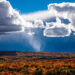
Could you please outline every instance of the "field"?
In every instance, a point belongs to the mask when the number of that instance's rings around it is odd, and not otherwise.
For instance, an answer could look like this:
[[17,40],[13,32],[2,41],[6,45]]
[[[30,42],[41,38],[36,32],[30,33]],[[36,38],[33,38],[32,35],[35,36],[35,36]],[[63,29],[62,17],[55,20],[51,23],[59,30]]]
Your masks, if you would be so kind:
[[7,52],[3,51],[5,52],[0,52],[0,75],[75,75],[75,53],[59,53],[43,52]]

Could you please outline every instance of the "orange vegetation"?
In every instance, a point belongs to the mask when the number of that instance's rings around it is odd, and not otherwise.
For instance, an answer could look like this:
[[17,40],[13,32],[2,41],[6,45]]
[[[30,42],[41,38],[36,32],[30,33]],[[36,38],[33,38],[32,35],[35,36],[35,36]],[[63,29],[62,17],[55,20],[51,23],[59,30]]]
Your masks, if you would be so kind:
[[34,54],[32,55],[27,56],[27,54],[25,57],[24,53],[22,57],[22,55],[20,56],[21,55],[13,56],[1,56],[0,59],[0,75],[75,75],[75,58],[74,54],[72,55],[70,55],[66,54],[68,55],[64,54],[65,55],[67,56],[62,56],[61,54],[61,56],[56,53],[56,55],[51,55],[53,56],[46,55],[46,56],[42,54],[40,57],[40,54],[36,53],[39,54],[35,56]]

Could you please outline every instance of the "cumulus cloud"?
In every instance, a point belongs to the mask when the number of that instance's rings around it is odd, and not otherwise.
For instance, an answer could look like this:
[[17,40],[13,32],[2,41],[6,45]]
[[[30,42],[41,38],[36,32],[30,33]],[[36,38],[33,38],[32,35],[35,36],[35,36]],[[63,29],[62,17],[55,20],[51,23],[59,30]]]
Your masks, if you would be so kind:
[[55,3],[53,4],[49,4],[48,6],[48,10],[54,9],[52,10],[56,9],[54,10],[61,12],[62,14],[62,10],[64,12],[70,12],[74,13],[75,11],[75,3],[58,3],[60,4]]
[[9,2],[10,1],[4,0],[0,0],[0,35],[1,33],[4,34],[2,33],[13,32],[20,31],[24,31],[24,35],[26,35],[23,37],[27,37],[27,40],[28,38],[30,44],[36,51],[40,51],[41,45],[40,38],[38,41],[37,38],[39,37],[35,36],[36,32],[34,31],[33,30],[33,29],[38,30],[38,28],[42,29],[43,31],[43,36],[48,37],[61,37],[70,36],[72,31],[74,31],[74,36],[75,34],[75,3],[62,3],[56,4],[58,3],[49,4],[48,6],[48,10],[35,12],[34,13],[24,14],[20,14],[17,10],[13,9]]
[[51,37],[60,37],[69,36],[70,33],[69,30],[64,27],[56,28],[57,27],[53,28],[49,28],[44,30],[44,36]]
[[5,0],[0,0],[0,33],[1,33],[5,32],[3,33],[9,32],[18,31],[22,31],[24,27],[23,28],[24,23],[24,20],[23,19],[17,10],[13,9],[9,2]]
[[[75,33],[75,18],[74,20],[75,16],[75,3],[58,3],[60,4],[56,3],[53,3],[48,5],[48,10],[35,12],[34,13],[24,14],[20,14],[17,10],[13,9],[9,2],[5,0],[0,0],[0,33],[5,32],[21,31],[24,31],[25,28],[33,29],[34,27],[34,29],[39,28],[41,29],[42,28],[44,29],[43,34],[44,36],[49,37],[62,37],[69,36],[73,30]],[[36,33],[31,31],[27,33],[29,34],[27,35],[31,35],[30,36],[35,34]]]
[[[37,12],[24,15],[22,15],[24,19],[28,22],[30,22],[32,27],[35,28],[36,27],[40,27],[41,25],[41,28],[44,28],[43,34],[45,35],[43,36],[50,37],[62,37],[69,36],[73,30],[74,32],[75,30],[75,18],[74,20],[75,16],[75,3],[58,3],[60,4],[56,3],[53,3],[48,5],[48,10],[42,11]],[[34,22],[38,21],[37,22],[37,23]]]
[[75,16],[75,3],[62,3],[58,4],[57,3],[53,4],[49,4],[48,8],[50,11],[50,12],[54,11],[57,17],[61,17],[65,19],[68,19],[70,22],[71,28],[74,32],[75,30],[75,18],[74,20]]
[[[60,19],[58,18],[57,18],[55,23],[52,22],[47,25],[43,33],[44,33],[44,36],[51,37],[61,37],[68,36],[72,33],[71,32],[70,26],[66,26],[65,24],[61,23]],[[52,26],[51,27],[51,25],[52,25]]]

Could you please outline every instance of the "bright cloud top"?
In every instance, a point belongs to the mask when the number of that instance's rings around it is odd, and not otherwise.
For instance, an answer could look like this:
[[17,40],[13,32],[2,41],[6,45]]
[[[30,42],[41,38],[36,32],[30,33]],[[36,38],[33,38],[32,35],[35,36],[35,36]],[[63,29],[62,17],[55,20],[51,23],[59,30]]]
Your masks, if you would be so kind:
[[[53,4],[49,4],[48,6],[48,10],[44,11],[41,11],[37,12],[24,15],[23,16],[24,19],[32,25],[29,26],[35,28],[35,26],[38,27],[40,26],[36,26],[39,24],[40,24],[41,28],[44,28],[43,34],[45,35],[43,36],[50,37],[62,37],[69,36],[73,30],[74,32],[75,30],[75,18],[74,20],[75,16],[75,3],[62,3],[58,4],[57,3]],[[37,24],[36,23],[35,24],[36,20],[38,20]],[[39,21],[40,19],[41,21],[42,22]]]
[[19,13],[19,12],[12,8],[12,7],[8,1],[4,0],[0,0],[0,33],[10,32],[15,31],[19,31],[23,30],[23,26],[24,22],[23,19]]
[[[70,36],[73,30],[75,33],[75,18],[74,20],[75,16],[75,3],[64,3],[56,4],[58,3],[49,4],[48,6],[48,10],[35,12],[36,13],[24,14],[20,14],[17,10],[13,9],[9,2],[5,0],[0,0],[0,31],[1,33],[4,32],[22,31],[26,28],[31,28],[29,29],[33,28],[37,28],[44,29],[43,34],[45,37],[61,37]],[[31,35],[35,35],[35,32],[30,32],[32,31],[28,32],[28,35],[33,36]]]

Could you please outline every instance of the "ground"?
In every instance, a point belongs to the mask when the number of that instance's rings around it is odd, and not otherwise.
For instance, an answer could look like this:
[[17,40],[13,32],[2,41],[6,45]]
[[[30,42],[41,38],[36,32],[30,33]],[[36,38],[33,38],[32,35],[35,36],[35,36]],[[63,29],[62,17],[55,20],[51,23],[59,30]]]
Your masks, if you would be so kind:
[[0,75],[75,75],[75,53],[58,53],[54,52],[56,53],[48,52],[5,52],[5,50],[3,55],[3,52],[0,52]]

